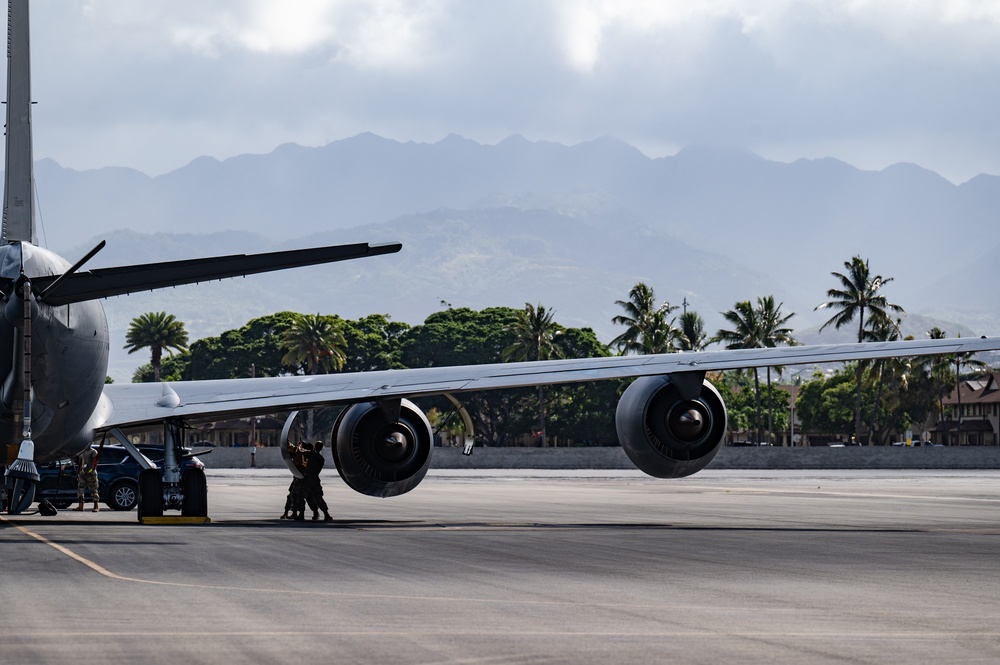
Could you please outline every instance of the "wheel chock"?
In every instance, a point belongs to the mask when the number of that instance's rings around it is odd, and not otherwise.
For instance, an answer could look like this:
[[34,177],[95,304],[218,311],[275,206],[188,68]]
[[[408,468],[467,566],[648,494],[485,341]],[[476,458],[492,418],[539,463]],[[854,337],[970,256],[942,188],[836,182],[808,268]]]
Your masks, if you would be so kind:
[[140,524],[159,525],[188,525],[211,524],[211,518],[206,516],[202,517],[180,516],[149,516],[139,518]]

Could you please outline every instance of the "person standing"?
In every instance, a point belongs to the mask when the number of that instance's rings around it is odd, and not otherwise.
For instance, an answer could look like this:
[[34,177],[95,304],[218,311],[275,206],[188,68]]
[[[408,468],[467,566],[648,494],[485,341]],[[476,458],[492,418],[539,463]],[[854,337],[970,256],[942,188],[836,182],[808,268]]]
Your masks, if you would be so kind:
[[303,492],[305,500],[313,511],[312,520],[319,521],[319,510],[323,511],[325,521],[333,521],[323,495],[323,491],[319,475],[326,463],[321,451],[324,445],[323,440],[318,440],[304,455],[305,467],[303,481]]
[[[284,519],[303,520],[304,502],[302,498],[302,491],[303,479],[297,476],[294,476],[289,486],[283,513],[279,519]],[[304,471],[304,449],[299,445],[288,442],[287,444],[289,453],[293,464],[301,475]]]
[[98,452],[89,446],[74,459],[77,469],[77,477],[78,483],[77,487],[78,505],[74,511],[84,511],[85,493],[89,488],[93,502],[92,512],[99,512],[99,481],[96,469],[98,458]]

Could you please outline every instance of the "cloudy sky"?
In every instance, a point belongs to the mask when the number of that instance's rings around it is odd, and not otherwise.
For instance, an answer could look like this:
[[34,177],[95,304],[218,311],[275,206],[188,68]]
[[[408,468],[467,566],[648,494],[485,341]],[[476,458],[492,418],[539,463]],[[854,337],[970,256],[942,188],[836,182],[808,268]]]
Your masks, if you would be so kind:
[[32,0],[35,151],[68,167],[132,166],[153,175],[171,171],[204,154],[222,158],[247,152],[264,153],[287,141],[314,146],[368,131],[393,139],[434,142],[452,132],[488,144],[512,134],[572,144],[609,134],[630,142],[651,156],[669,155],[688,144],[742,146],[779,161],[830,155],[869,170],[902,161],[916,162],[960,183],[982,172],[1000,174],[1000,0],[659,0],[229,0]]

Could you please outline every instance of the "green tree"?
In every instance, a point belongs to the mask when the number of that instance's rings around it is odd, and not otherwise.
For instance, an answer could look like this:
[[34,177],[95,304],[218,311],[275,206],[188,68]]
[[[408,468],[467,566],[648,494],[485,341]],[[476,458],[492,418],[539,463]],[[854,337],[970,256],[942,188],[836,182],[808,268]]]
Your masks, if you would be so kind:
[[675,339],[675,346],[678,351],[690,351],[699,352],[704,350],[709,341],[704,325],[702,317],[695,311],[689,311],[682,314],[680,318],[680,327],[677,335]]
[[[553,321],[554,312],[546,309],[540,304],[536,306],[526,303],[523,310],[519,310],[515,320],[507,330],[514,335],[515,341],[503,350],[502,355],[504,361],[539,361],[562,357],[564,353],[557,342],[563,333],[563,328]],[[547,446],[545,386],[536,386],[538,398],[538,413],[542,445]]]
[[[712,339],[713,343],[721,343],[728,349],[772,348],[783,344],[793,345],[798,343],[791,337],[791,329],[784,326],[794,313],[785,315],[781,310],[782,303],[775,303],[773,296],[757,297],[756,307],[749,301],[738,302],[733,309],[723,313],[723,318],[733,326],[729,329],[720,329]],[[754,367],[753,371],[756,406],[756,434],[758,443],[762,441],[762,432],[759,375],[758,368]],[[773,433],[774,414],[773,408],[769,406],[769,438]],[[771,394],[770,367],[767,367],[767,394]]]
[[[287,350],[281,362],[296,366],[306,375],[325,373],[342,370],[346,360],[345,346],[346,341],[335,317],[316,314],[302,314],[294,316],[291,326],[281,335],[281,344]],[[315,422],[315,412],[311,409],[307,413],[306,428],[306,438],[314,438]]]
[[[868,261],[856,256],[844,263],[846,273],[835,272],[831,274],[839,280],[840,288],[829,289],[826,296],[832,300],[819,304],[815,309],[832,309],[837,312],[821,326],[820,331],[832,324],[838,330],[857,319],[858,325],[857,342],[864,342],[866,326],[890,319],[890,312],[904,314],[903,308],[889,301],[881,291],[882,287],[894,279],[871,273]],[[857,363],[856,372],[855,435],[859,436],[862,421],[861,410],[862,380],[863,363]]]
[[344,320],[340,322],[346,342],[346,360],[343,371],[350,372],[372,371],[403,368],[401,356],[401,341],[410,327],[407,323],[391,321],[389,315],[373,314],[355,320]]
[[678,332],[674,325],[674,319],[668,319],[669,315],[678,308],[665,302],[658,306],[655,303],[655,295],[652,288],[641,282],[631,288],[628,301],[619,300],[615,303],[625,310],[625,314],[612,317],[613,324],[626,326],[626,331],[611,341],[611,346],[616,347],[621,354],[632,353],[647,354],[672,352],[676,350],[672,344]]
[[[618,445],[615,423],[615,410],[621,387],[621,381],[594,381],[549,387],[548,433],[561,441],[573,440],[576,445]],[[607,346],[599,341],[591,328],[566,328],[560,338],[560,346],[566,358],[608,357],[611,353]]]
[[133,319],[127,332],[125,348],[130,354],[145,348],[150,348],[154,382],[160,382],[160,367],[164,349],[170,353],[175,350],[183,353],[187,351],[188,335],[183,323],[177,319],[174,315],[163,312],[149,312],[141,315]]
[[[503,351],[516,341],[511,328],[518,316],[518,310],[506,307],[495,307],[477,311],[467,308],[451,308],[430,314],[421,325],[414,326],[402,334],[400,342],[402,364],[410,368],[467,365],[503,362]],[[509,446],[517,435],[530,429],[533,417],[525,417],[526,405],[533,404],[533,391],[525,389],[514,389],[465,393],[460,397],[473,419],[476,439],[488,445]],[[445,413],[451,412],[452,406],[442,398],[425,398],[417,401],[425,411],[434,407]]]
[[843,370],[837,372],[829,378],[824,378],[821,374],[800,386],[796,406],[796,412],[802,423],[803,432],[842,433],[850,431],[853,414],[853,397],[854,391],[851,381],[853,370],[848,364]]
[[[793,317],[795,313],[784,314],[781,310],[783,303],[776,303],[773,296],[769,295],[765,297],[757,299],[757,321],[761,328],[760,333],[760,342],[762,347],[771,348],[783,345],[792,346],[799,344],[792,336],[792,329],[784,325]],[[774,433],[774,414],[773,399],[768,397],[768,426],[769,436],[773,441]],[[771,372],[772,366],[767,366],[766,371],[766,382],[768,395],[772,395]],[[782,366],[775,367],[779,373],[783,371]]]
[[189,380],[239,378],[251,376],[264,377],[295,373],[300,369],[296,364],[282,362],[287,350],[283,345],[282,337],[300,314],[284,311],[252,319],[240,328],[226,331],[215,337],[208,337],[191,343],[188,366],[183,376]]
[[[936,355],[922,358],[922,363],[933,380],[936,390],[936,404],[938,415],[938,422],[944,422],[944,410],[943,406],[944,386],[950,383],[953,379],[951,369],[952,365],[950,355]],[[936,326],[926,333],[930,339],[942,339],[946,338],[946,332],[940,328]]]
[[335,317],[316,314],[297,314],[293,319],[291,325],[281,336],[281,345],[286,351],[281,362],[290,365],[297,366],[303,374],[310,375],[338,371],[342,369],[346,361],[346,341]]
[[[737,303],[733,309],[723,313],[724,319],[731,325],[731,329],[720,329],[713,338],[712,342],[724,344],[726,349],[744,349],[759,348],[763,345],[761,335],[762,330],[759,319],[759,313],[753,306],[750,301],[742,301]],[[755,403],[755,429],[758,444],[762,441],[759,375],[758,368],[754,366],[753,371]]]
[[[893,417],[899,410],[903,402],[903,396],[908,389],[913,368],[912,359],[905,356],[885,359],[879,359],[870,363],[870,369],[867,373],[867,384],[874,387],[875,395],[869,427],[869,445],[886,443],[893,428]],[[900,340],[901,335],[900,326],[901,320],[883,317],[872,320],[871,324],[864,334],[865,341],[880,342]],[[859,361],[859,365],[866,364]]]
[[961,434],[961,429],[963,413],[962,402],[962,393],[961,389],[963,368],[972,370],[971,374],[976,375],[984,370],[989,366],[984,362],[973,357],[975,353],[969,352],[954,354],[950,356],[954,364],[955,370],[956,384],[955,388],[957,403],[956,445],[962,445]]

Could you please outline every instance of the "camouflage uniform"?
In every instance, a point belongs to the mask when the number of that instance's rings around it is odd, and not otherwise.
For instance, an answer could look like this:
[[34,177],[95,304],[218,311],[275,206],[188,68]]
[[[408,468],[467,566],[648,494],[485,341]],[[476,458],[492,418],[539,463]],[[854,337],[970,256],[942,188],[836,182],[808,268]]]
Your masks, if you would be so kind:
[[317,441],[314,450],[305,452],[304,459],[306,463],[302,482],[304,498],[313,512],[313,521],[318,519],[318,511],[322,509],[326,521],[331,521],[328,506],[324,498],[323,490],[319,476],[325,464],[325,460],[321,452],[323,444]]
[[[283,513],[280,519],[304,519],[304,514],[305,501],[302,489],[302,479],[295,477],[290,484],[287,495]],[[304,472],[304,466],[303,451],[296,445],[288,443],[288,448],[293,464],[300,472]]]
[[99,503],[99,481],[95,466],[96,466],[97,451],[89,447],[76,457],[75,461],[77,468],[77,477],[78,481],[77,490],[78,500],[81,505],[85,502],[85,496],[86,490],[90,490],[92,500],[95,506]]

